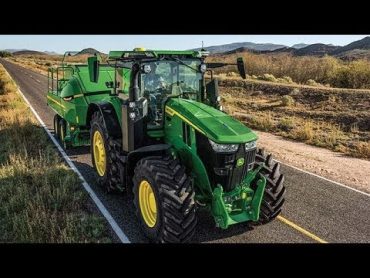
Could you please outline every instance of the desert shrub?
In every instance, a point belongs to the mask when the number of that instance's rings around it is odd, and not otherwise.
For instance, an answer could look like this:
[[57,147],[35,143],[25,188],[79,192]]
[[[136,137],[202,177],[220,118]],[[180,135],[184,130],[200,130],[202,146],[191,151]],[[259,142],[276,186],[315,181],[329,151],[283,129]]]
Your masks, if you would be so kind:
[[9,57],[13,55],[9,52],[5,51],[0,51],[0,57]]
[[295,103],[293,98],[292,97],[288,95],[284,95],[281,100],[282,107],[283,106],[291,106],[295,104],[293,103]]
[[290,94],[292,95],[296,95],[300,94],[300,92],[299,88],[294,88],[291,92]]
[[294,137],[297,139],[304,141],[310,141],[314,138],[314,134],[313,123],[309,121],[308,121],[303,124],[304,125],[297,126],[294,130]]
[[352,149],[352,154],[357,157],[368,158],[370,158],[370,142],[355,142]]
[[280,130],[287,132],[291,131],[294,127],[294,122],[292,118],[284,118],[282,119],[281,119],[277,126]]
[[313,79],[309,79],[308,81],[307,79],[306,85],[313,86],[317,86],[318,83],[314,80]]
[[271,130],[274,126],[274,122],[270,113],[266,114],[253,116],[251,123],[252,127],[260,130],[267,131]]
[[291,77],[287,76],[283,76],[282,78],[278,78],[283,82],[281,83],[286,83],[291,84],[295,83]]
[[277,79],[273,76],[275,75],[269,74],[265,74],[258,76],[259,81],[260,80],[273,82],[277,82]]
[[235,72],[228,72],[226,75],[226,76],[231,77],[235,77],[240,76]]
[[331,79],[329,83],[337,87],[351,88],[358,89],[366,88],[370,88],[370,62],[365,60],[359,60],[357,61],[353,61],[336,69],[336,71],[331,75]]

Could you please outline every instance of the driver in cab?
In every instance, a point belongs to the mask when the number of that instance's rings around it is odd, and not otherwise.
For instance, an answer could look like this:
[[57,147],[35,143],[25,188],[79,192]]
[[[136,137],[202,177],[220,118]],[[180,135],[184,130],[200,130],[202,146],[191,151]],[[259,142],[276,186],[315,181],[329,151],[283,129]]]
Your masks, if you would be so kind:
[[162,93],[160,92],[168,86],[162,76],[157,73],[156,74],[157,66],[155,63],[150,63],[151,71],[147,74],[144,76],[145,94],[144,96],[148,99],[149,103],[149,110],[150,122],[155,123],[157,119],[157,95]]
[[159,89],[164,89],[166,86],[166,84],[162,76],[156,73],[157,67],[158,66],[154,63],[150,63],[151,71],[147,74],[146,74],[144,79],[145,89],[152,92]]

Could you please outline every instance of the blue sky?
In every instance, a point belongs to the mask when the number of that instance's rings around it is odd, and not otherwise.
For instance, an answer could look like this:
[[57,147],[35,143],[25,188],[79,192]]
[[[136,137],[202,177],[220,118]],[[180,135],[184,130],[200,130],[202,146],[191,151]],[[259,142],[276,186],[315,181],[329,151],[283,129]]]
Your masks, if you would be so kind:
[[91,47],[106,53],[110,50],[130,50],[136,47],[144,47],[150,49],[188,49],[200,47],[203,40],[205,46],[216,45],[238,42],[273,43],[291,46],[298,43],[322,43],[338,45],[345,45],[353,41],[361,39],[367,35],[0,35],[0,49],[28,49],[42,51],[54,51],[59,53],[63,53],[68,50],[80,50],[84,48]]

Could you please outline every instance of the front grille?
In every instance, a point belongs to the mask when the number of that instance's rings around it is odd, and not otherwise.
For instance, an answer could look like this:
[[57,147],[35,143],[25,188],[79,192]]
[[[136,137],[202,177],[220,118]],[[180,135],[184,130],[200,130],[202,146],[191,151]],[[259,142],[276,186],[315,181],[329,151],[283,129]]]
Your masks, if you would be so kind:
[[[224,191],[229,192],[244,179],[248,171],[252,168],[255,159],[256,149],[245,151],[244,143],[240,145],[237,151],[238,152],[225,154],[215,152],[205,136],[197,132],[196,134],[197,150],[198,154],[206,168],[211,185],[212,186],[219,184],[223,186]],[[237,160],[243,158],[245,163],[241,166],[237,166]]]
[[256,152],[256,148],[248,151],[246,151],[246,156],[245,154],[246,158],[245,159],[247,164],[252,167],[255,161]]

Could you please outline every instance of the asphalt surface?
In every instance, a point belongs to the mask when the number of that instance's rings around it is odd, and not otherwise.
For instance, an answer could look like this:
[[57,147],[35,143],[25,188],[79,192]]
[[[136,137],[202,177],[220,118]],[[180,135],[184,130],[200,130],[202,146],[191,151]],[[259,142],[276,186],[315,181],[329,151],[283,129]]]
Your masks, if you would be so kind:
[[[285,175],[285,185],[287,189],[285,204],[283,208],[282,216],[292,222],[297,226],[330,243],[370,243],[370,197],[340,186],[336,184],[302,172],[285,165],[281,165],[281,170]],[[212,217],[205,212],[199,211],[197,231],[192,241],[197,242],[228,243],[317,243],[317,241],[298,228],[290,226],[278,219],[266,225],[252,227],[246,224],[232,225],[227,231],[216,228]],[[136,243],[147,242],[140,231],[133,208],[132,195],[117,194],[113,195],[106,194],[96,183],[96,175],[91,163],[89,148],[80,148],[66,151],[68,155],[117,222],[130,241]],[[52,133],[53,131],[53,119],[54,113],[46,104],[47,80],[45,76],[2,59],[1,62]],[[368,172],[362,174],[370,176],[370,168]],[[118,242],[117,238],[112,239]]]

